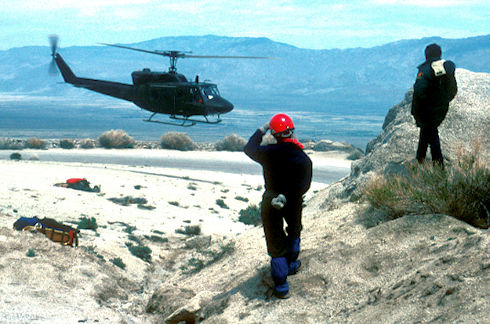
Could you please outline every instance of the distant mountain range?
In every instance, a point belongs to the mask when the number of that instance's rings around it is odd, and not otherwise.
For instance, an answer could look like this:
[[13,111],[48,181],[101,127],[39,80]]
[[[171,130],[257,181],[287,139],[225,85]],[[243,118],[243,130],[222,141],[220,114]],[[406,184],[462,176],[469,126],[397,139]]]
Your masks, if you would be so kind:
[[[490,72],[490,35],[460,39],[445,39],[438,37],[404,40],[370,48],[361,48],[320,50],[304,49],[262,38],[225,37],[209,35],[204,36],[164,37],[143,42],[125,45],[151,50],[172,50],[191,51],[197,55],[221,55],[266,56],[280,58],[271,60],[205,59],[180,59],[176,68],[191,80],[198,74],[201,80],[210,80],[218,85],[222,95],[238,106],[250,109],[261,109],[266,106],[283,107],[290,109],[312,110],[345,111],[383,113],[401,100],[414,81],[417,65],[424,61],[424,46],[436,42],[443,48],[443,58],[453,60],[458,67],[477,72]],[[60,84],[62,78],[49,76],[50,47],[31,46],[0,51],[0,93],[11,93],[36,96],[58,96],[80,98],[98,98],[102,95]],[[160,71],[168,70],[168,60],[154,55],[103,46],[60,47],[59,51],[78,76],[131,83],[131,72],[145,68]]]

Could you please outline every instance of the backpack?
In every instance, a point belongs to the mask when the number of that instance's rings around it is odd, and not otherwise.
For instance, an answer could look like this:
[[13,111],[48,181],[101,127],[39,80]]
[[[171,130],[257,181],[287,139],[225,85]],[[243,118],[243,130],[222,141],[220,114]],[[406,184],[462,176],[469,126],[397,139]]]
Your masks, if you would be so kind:
[[13,225],[14,229],[18,230],[19,231],[23,231],[31,230],[35,229],[36,224],[40,221],[37,217],[28,218],[30,217],[20,217]]
[[51,240],[55,242],[59,242],[65,245],[73,246],[73,242],[78,247],[78,235],[80,232],[80,230],[64,224],[60,223],[53,219],[49,218],[40,219],[36,217],[29,218],[27,217],[21,217],[15,222],[13,226],[16,230],[23,231],[36,230],[42,233]]
[[65,245],[73,246],[73,242],[78,247],[78,235],[80,232],[80,230],[64,224],[60,223],[53,219],[49,218],[45,218],[39,221],[36,227],[39,232],[43,233],[46,237],[55,242],[61,243]]
[[71,179],[67,179],[66,182],[68,186],[68,188],[85,191],[92,191],[91,187],[90,189],[90,184],[88,180],[84,178],[69,178]]
[[432,91],[437,90],[441,97],[442,102],[445,102],[449,103],[455,96],[457,92],[457,86],[454,77],[454,64],[450,60],[448,67],[451,70],[447,71],[444,65],[447,61],[440,59],[442,60],[434,61],[431,64],[431,72],[433,73],[433,77],[432,81],[434,90]]

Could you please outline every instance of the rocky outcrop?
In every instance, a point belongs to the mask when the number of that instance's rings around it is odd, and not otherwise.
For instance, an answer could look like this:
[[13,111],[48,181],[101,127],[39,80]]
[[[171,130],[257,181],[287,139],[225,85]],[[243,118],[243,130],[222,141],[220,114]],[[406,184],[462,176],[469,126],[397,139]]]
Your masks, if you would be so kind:
[[[331,198],[344,199],[356,199],[362,195],[362,186],[376,173],[396,173],[403,169],[402,163],[414,160],[418,142],[419,131],[410,113],[413,90],[409,90],[402,101],[390,109],[386,116],[383,126],[383,130],[377,137],[367,144],[365,157],[352,163],[350,175],[329,189]],[[458,94],[450,104],[449,111],[444,121],[439,128],[440,140],[445,162],[449,164],[456,159],[462,150],[471,151],[478,146],[483,161],[490,161],[490,74],[482,73],[475,73],[461,69],[457,69],[456,74],[458,85]],[[430,160],[430,150],[428,150],[428,157]]]

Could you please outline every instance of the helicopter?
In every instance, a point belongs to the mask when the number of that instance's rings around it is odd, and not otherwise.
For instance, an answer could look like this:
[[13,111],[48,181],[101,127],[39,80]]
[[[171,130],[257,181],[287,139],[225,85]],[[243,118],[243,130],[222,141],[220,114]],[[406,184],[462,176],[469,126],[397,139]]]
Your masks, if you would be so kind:
[[[194,81],[188,81],[183,74],[177,73],[176,64],[178,59],[189,58],[262,59],[275,59],[271,57],[245,56],[224,56],[192,55],[188,52],[169,50],[148,50],[115,44],[100,43],[103,45],[158,55],[170,58],[169,72],[158,72],[145,68],[140,71],[135,71],[131,73],[133,84],[128,84],[110,81],[77,77],[62,57],[58,52],[58,35],[49,35],[53,62],[58,68],[65,82],[77,87],[83,88],[110,96],[129,101],[143,109],[152,112],[151,116],[143,121],[186,127],[192,126],[197,123],[216,124],[222,121],[220,116],[233,110],[233,104],[221,96],[216,84],[207,82],[200,82],[197,75]],[[158,114],[167,114],[173,121],[164,121],[151,119]],[[217,116],[211,120],[209,116]],[[201,120],[196,117],[203,117]]]

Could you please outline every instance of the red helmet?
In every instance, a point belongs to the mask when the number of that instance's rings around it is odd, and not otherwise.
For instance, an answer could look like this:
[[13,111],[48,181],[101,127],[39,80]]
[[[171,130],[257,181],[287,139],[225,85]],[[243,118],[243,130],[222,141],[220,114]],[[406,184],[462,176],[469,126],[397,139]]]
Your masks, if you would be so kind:
[[294,125],[292,120],[288,115],[281,113],[274,115],[271,119],[269,123],[270,130],[272,135],[279,135],[279,134],[284,132],[288,133],[286,137],[290,135],[290,131],[291,133],[294,129]]

